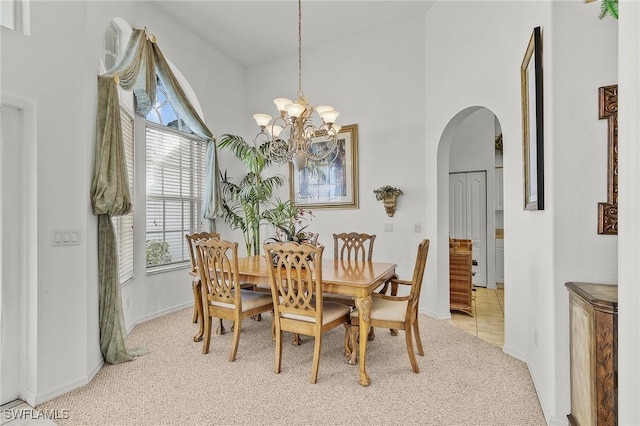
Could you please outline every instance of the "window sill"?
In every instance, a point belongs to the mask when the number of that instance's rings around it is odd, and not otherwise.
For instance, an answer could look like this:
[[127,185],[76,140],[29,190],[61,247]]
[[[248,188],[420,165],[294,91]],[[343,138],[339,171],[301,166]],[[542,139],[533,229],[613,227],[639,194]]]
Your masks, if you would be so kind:
[[159,266],[146,269],[146,275],[153,275],[158,274],[175,271],[177,270],[188,269],[190,268],[190,262],[184,262],[182,263]]

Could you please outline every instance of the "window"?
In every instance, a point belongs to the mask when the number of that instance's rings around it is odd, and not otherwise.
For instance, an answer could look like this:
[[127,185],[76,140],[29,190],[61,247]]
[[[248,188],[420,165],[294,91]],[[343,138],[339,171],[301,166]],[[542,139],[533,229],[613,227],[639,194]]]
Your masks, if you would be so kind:
[[[119,271],[119,283],[122,285],[133,279],[134,271],[134,215],[133,211],[126,215],[112,217],[118,249]],[[119,88],[121,123],[125,160],[127,167],[129,186],[131,197],[134,193],[134,122],[133,113],[128,113],[133,110],[133,94]],[[110,23],[104,35],[103,55],[101,59],[101,72],[106,71],[114,66],[119,55],[128,41],[132,31],[129,25],[121,18],[116,17]]]
[[184,125],[167,99],[162,87],[159,83],[156,104],[147,116],[146,139],[146,250],[147,268],[180,263],[191,260],[185,238],[186,234],[203,231],[205,227],[201,215],[203,200],[205,172],[206,141],[187,132],[189,128]]
[[104,41],[104,49],[103,66],[105,71],[110,70],[115,66],[117,57],[121,51],[120,40],[120,34],[121,32],[116,22],[117,21],[112,21],[105,32]]
[[[134,267],[133,256],[134,249],[133,245],[134,239],[134,219],[133,210],[126,215],[113,217],[112,220],[114,225],[118,249],[119,269],[119,281],[121,285],[127,282],[133,278]],[[121,107],[121,120],[124,151],[128,177],[130,192],[133,198],[134,189],[134,119]]]

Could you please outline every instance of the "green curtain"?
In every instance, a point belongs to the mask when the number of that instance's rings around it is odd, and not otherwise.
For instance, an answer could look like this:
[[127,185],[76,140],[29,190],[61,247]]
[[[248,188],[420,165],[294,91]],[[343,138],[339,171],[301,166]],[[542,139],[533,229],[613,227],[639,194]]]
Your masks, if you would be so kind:
[[98,216],[98,248],[100,345],[105,362],[112,364],[128,361],[148,351],[140,348],[132,349],[127,348],[118,272],[117,246],[111,216],[128,214],[132,208],[123,146],[118,91],[118,85],[126,90],[132,90],[136,98],[137,111],[139,115],[146,116],[156,99],[157,79],[161,81],[167,92],[168,98],[186,123],[196,134],[208,140],[207,159],[207,175],[211,180],[207,185],[205,217],[212,221],[220,214],[221,206],[219,179],[215,141],[212,134],[192,106],[159,48],[155,43],[155,38],[147,33],[146,29],[134,29],[126,49],[120,61],[112,70],[98,77],[98,106],[96,123],[94,174],[90,190],[93,213]]

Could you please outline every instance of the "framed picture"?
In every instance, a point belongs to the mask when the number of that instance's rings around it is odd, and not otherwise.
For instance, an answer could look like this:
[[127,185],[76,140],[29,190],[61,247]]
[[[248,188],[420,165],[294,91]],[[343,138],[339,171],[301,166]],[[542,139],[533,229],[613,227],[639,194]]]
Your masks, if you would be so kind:
[[524,210],[544,210],[544,150],[543,101],[542,44],[540,27],[536,27],[533,31],[521,67],[521,80],[523,127],[523,153],[524,185]]
[[[331,155],[327,161],[316,163],[308,161],[306,167],[296,171],[293,164],[289,165],[290,196],[295,206],[317,209],[328,208],[358,208],[358,157],[357,153],[358,137],[358,128],[356,124],[342,126],[337,138],[337,155],[333,159]],[[314,139],[314,143],[323,143],[323,135],[318,133]]]

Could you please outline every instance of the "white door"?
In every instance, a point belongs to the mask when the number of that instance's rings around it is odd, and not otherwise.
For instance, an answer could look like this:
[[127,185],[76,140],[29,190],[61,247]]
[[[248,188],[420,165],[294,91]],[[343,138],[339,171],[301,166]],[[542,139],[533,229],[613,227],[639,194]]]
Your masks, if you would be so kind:
[[449,211],[450,225],[450,238],[471,239],[473,247],[473,285],[487,287],[487,258],[486,203],[486,172],[476,172],[450,173],[450,207]]
[[1,227],[1,238],[2,244],[0,265],[1,277],[1,321],[0,360],[1,364],[0,377],[0,405],[19,398],[20,388],[20,355],[21,341],[20,328],[21,315],[20,308],[21,304],[20,295],[20,240],[19,236],[20,212],[19,182],[20,176],[19,163],[19,155],[20,143],[23,139],[20,133],[21,125],[21,111],[17,109],[2,105],[0,109],[0,123],[2,123],[2,143],[0,147],[1,197],[0,205],[2,209],[0,216],[2,220]]

